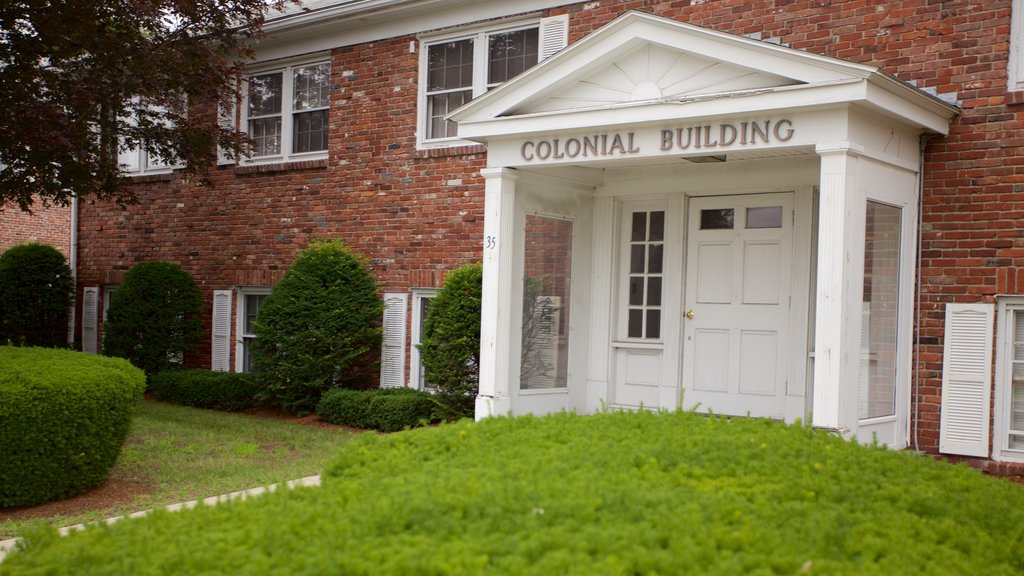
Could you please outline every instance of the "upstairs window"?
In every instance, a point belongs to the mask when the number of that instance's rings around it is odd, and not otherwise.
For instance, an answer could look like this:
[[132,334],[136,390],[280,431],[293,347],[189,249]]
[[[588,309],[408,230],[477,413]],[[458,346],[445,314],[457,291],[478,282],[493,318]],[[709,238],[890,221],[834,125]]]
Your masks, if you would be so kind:
[[246,102],[246,124],[249,136],[254,140],[253,157],[255,161],[286,159],[296,156],[322,157],[326,155],[328,134],[328,117],[330,86],[330,63],[323,62],[298,65],[251,74],[247,79]]
[[433,145],[452,144],[457,133],[457,125],[444,118],[466,103],[532,67],[566,45],[568,24],[566,15],[529,22],[488,28],[424,41],[421,47],[421,140]]

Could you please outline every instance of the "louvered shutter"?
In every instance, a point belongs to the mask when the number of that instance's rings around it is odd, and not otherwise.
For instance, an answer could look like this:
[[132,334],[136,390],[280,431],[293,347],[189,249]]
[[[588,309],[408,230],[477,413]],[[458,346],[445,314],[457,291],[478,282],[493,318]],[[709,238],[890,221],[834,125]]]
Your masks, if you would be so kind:
[[99,287],[84,287],[83,292],[82,308],[81,339],[82,351],[87,353],[96,354],[98,351],[98,336],[97,332],[98,324],[98,301]]
[[994,304],[959,304],[951,303],[946,305],[945,334],[942,383],[942,398],[940,428],[940,453],[972,456],[988,456],[993,326],[994,322]]
[[230,371],[230,327],[232,290],[213,290],[212,336],[211,341],[212,357],[211,370],[225,372]]
[[540,19],[539,31],[539,61],[543,61],[566,47],[568,40],[568,14]]
[[405,335],[408,294],[402,293],[385,293],[384,298],[385,308],[383,322],[383,341],[381,367],[380,386],[398,388],[404,386],[405,357]]
[[[222,129],[234,129],[237,127],[236,120],[236,115],[237,107],[233,104],[226,107],[222,105],[218,107],[218,114],[217,119],[218,127]],[[233,164],[237,161],[231,157],[226,150],[218,146],[218,165],[228,165]]]

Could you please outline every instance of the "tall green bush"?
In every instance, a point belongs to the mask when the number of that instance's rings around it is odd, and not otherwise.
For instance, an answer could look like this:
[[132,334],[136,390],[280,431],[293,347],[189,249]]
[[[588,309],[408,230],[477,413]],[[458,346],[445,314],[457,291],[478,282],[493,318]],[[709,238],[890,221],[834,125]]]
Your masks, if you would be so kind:
[[339,240],[314,243],[301,253],[262,305],[255,326],[256,337],[253,347],[253,369],[262,375],[263,399],[290,412],[307,413],[314,409],[323,392],[334,387],[365,385],[372,376],[372,363],[380,349],[383,306],[375,280],[362,258]]
[[132,414],[145,386],[145,374],[122,359],[109,358],[65,350],[0,346],[0,482],[0,507],[32,505],[75,495],[103,483],[116,460],[127,435]]
[[453,419],[472,415],[478,389],[479,369],[482,284],[482,264],[469,264],[450,272],[442,288],[432,302],[424,327],[424,335],[419,347],[426,380],[437,387],[436,399],[446,411],[446,417]]
[[122,284],[114,294],[108,310],[103,332],[103,354],[125,358],[151,376],[164,370],[184,368],[184,356],[195,350],[202,337],[200,317],[203,297],[191,276],[177,264],[166,262],[144,262],[135,265],[127,273]]
[[0,344],[9,343],[28,346],[61,347],[67,344],[69,312],[74,288],[72,274],[64,256],[52,246],[36,243],[30,243],[12,247],[0,255],[0,331]]

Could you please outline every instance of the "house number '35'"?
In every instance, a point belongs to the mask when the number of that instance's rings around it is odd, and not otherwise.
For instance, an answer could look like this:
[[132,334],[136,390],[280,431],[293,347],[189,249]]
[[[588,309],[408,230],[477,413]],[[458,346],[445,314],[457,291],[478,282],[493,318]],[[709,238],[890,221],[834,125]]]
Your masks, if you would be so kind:
[[491,235],[487,235],[485,238],[485,249],[492,249],[496,246],[497,240],[496,236]]

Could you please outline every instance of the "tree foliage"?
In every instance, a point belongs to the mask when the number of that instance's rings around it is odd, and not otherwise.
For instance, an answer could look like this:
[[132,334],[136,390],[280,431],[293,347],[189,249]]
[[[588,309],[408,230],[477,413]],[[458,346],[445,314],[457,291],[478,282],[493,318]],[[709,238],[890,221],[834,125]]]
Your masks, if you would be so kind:
[[142,262],[132,267],[126,274],[122,283],[111,300],[103,330],[103,344],[104,354],[128,359],[133,365],[144,370],[148,377],[165,370],[183,368],[185,355],[193,351],[202,337],[200,315],[202,307],[202,296],[192,277],[178,265],[170,262]]
[[266,10],[282,8],[286,0],[8,0],[0,4],[0,204],[10,200],[27,211],[36,195],[45,204],[67,204],[73,194],[132,201],[131,191],[124,188],[118,166],[118,152],[141,146],[152,155],[182,163],[186,174],[201,177],[216,158],[216,143],[237,153],[246,140],[237,130],[218,127],[215,120],[217,105],[236,101],[238,75],[252,39],[259,34]]
[[437,387],[436,398],[447,411],[449,418],[472,416],[479,383],[481,306],[482,290],[482,266],[478,264],[469,264],[452,271],[448,275],[442,288],[432,302],[424,327],[424,335],[419,347],[426,380]]
[[253,370],[261,375],[263,399],[286,410],[297,413],[308,413],[314,409],[323,392],[335,387],[359,387],[367,379],[374,355],[380,351],[382,333],[381,326],[383,307],[375,280],[362,258],[339,240],[314,243],[301,253],[261,306],[255,326],[256,338],[253,345]]
[[0,330],[0,344],[9,343],[20,345],[50,347],[61,347],[67,344],[69,312],[74,287],[71,271],[63,255],[53,247],[45,244],[30,243],[12,247],[0,255]]

